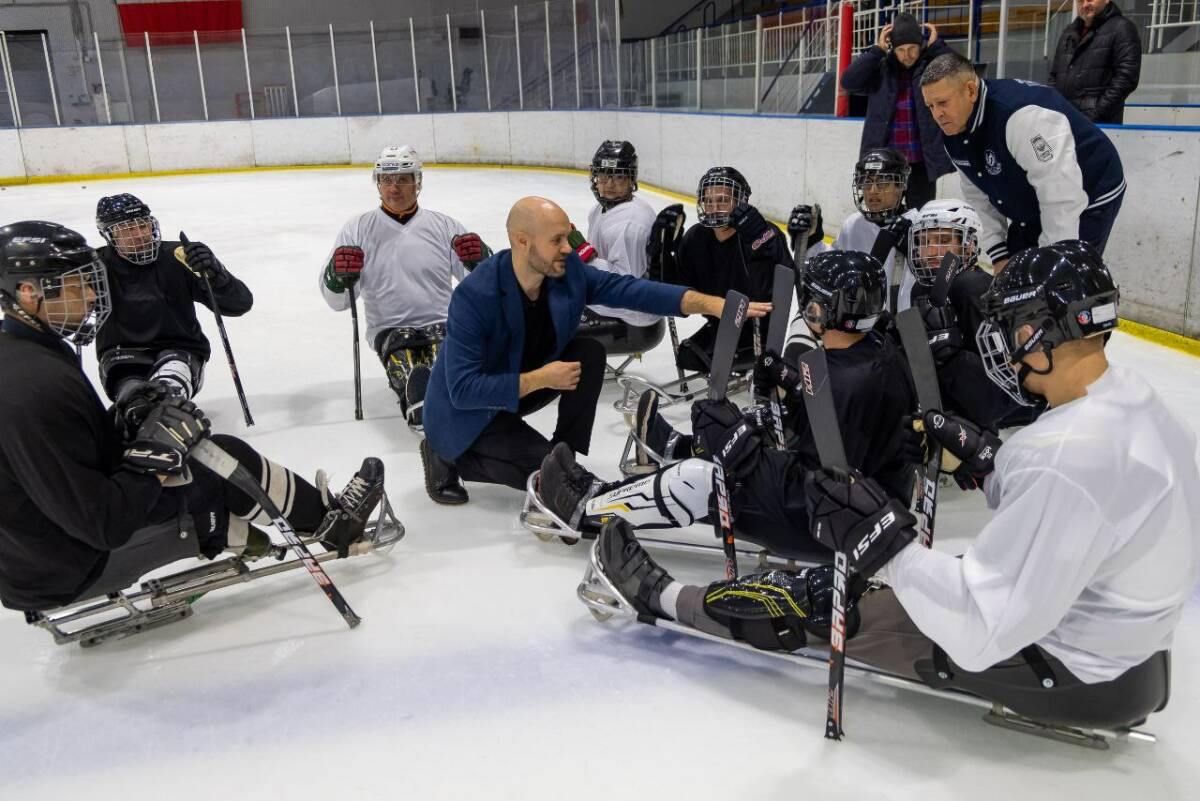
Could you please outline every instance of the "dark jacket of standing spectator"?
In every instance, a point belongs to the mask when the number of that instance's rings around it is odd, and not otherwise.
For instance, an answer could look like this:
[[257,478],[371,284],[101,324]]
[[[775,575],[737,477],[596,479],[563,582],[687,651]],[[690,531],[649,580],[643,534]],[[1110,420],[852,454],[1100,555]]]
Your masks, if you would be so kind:
[[1123,15],[1115,3],[1110,0],[1096,13],[1091,25],[1085,29],[1082,14],[1065,29],[1059,39],[1050,68],[1049,82],[1091,121],[1102,123],[1122,123],[1125,99],[1136,89],[1139,82],[1141,59],[1141,45],[1137,26]]
[[[868,109],[864,124],[860,152],[877,147],[888,147],[903,66],[898,62],[894,54],[874,44],[854,59],[843,74],[841,85],[849,92],[868,96]],[[923,102],[918,84],[927,64],[936,57],[950,51],[949,46],[939,39],[923,49],[916,63],[908,71],[913,98],[923,160],[930,181],[955,170],[944,150],[941,131]]]

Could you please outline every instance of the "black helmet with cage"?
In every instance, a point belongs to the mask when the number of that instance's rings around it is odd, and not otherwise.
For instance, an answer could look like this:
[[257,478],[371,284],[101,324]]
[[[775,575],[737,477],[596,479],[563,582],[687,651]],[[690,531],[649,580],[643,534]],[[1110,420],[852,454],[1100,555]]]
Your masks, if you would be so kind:
[[856,206],[866,219],[880,226],[890,223],[902,214],[905,208],[904,197],[911,168],[903,154],[891,148],[872,148],[864,152],[856,164],[852,186],[853,197]]
[[132,194],[125,193],[103,197],[98,201],[96,213],[96,225],[102,236],[118,255],[133,264],[146,265],[156,261],[161,243],[161,235],[158,221],[152,214],[148,205]]
[[[592,192],[602,209],[607,210],[631,199],[638,188],[637,182],[638,174],[638,158],[635,149],[631,142],[620,140],[607,140],[600,145],[593,157],[590,169],[590,184]],[[628,190],[620,197],[606,197],[599,191],[598,182],[601,176],[611,176],[629,178]]]
[[729,225],[731,213],[742,204],[749,202],[751,191],[750,186],[744,176],[735,168],[727,166],[719,166],[708,169],[700,180],[697,191],[697,210],[698,220],[702,226],[710,228],[720,228]]

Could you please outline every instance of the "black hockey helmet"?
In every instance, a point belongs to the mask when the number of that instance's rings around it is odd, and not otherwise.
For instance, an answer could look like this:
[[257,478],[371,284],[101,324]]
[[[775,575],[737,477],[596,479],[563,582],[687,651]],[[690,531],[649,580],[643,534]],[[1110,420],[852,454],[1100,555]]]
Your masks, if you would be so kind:
[[[61,225],[40,221],[23,221],[0,227],[0,294],[6,313],[11,313],[39,330],[49,330],[80,345],[88,344],[111,311],[110,299],[104,266],[82,235]],[[50,321],[46,323],[27,313],[16,301],[19,284],[30,284],[37,288]],[[79,298],[63,298],[64,286],[77,285],[74,276],[96,296],[88,314],[80,318],[78,307]]]
[[[978,347],[990,379],[1022,405],[1033,405],[1038,399],[1021,385],[1030,372],[1045,374],[1053,369],[1052,349],[1066,342],[1106,334],[1117,327],[1119,291],[1100,255],[1091,245],[1079,240],[1067,240],[1045,247],[1027,249],[1012,257],[981,299],[985,320],[976,335]],[[1027,355],[1039,351],[1045,353],[1050,361],[1048,369],[1036,372],[1023,361]],[[1025,326],[1032,328],[1032,333],[1025,341],[1018,341],[1018,331]]]
[[871,148],[864,152],[856,164],[852,185],[853,198],[856,206],[866,219],[878,225],[886,225],[902,214],[904,210],[904,197],[911,168],[906,159],[899,151],[889,148]]
[[118,195],[102,197],[97,205],[96,224],[99,231],[109,245],[122,257],[135,264],[144,265],[152,263],[157,259],[161,236],[158,222],[146,204],[134,195],[124,193]]
[[[727,166],[719,166],[708,169],[700,180],[697,191],[697,213],[699,224],[709,228],[720,228],[728,225],[731,213],[743,203],[748,203],[751,193],[750,184],[737,169]],[[706,210],[705,195],[707,190],[715,190],[709,194],[715,194],[717,198],[711,199]]]
[[[630,200],[637,189],[638,159],[634,146],[630,142],[621,140],[607,140],[600,145],[592,159],[590,171],[590,184],[594,196],[603,209],[607,210],[620,203]],[[619,198],[604,198],[599,191],[597,181],[601,175],[628,177],[630,181],[630,188],[627,194]]]
[[880,262],[869,254],[856,251],[830,250],[806,260],[798,291],[801,312],[810,327],[855,333],[869,331],[875,324],[885,305],[888,283],[886,273]]

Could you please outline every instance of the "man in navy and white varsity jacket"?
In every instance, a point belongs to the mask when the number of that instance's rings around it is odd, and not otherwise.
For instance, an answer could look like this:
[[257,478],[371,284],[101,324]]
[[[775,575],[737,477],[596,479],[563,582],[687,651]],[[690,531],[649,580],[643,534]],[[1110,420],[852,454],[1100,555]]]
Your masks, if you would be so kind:
[[945,148],[960,175],[963,197],[979,211],[983,222],[982,244],[997,270],[1022,249],[1082,238],[1102,253],[1120,207],[1126,186],[1117,150],[1105,134],[1051,87],[1018,80],[983,80],[977,77],[971,62],[954,52],[937,57],[926,69],[920,84],[924,100],[943,132]]

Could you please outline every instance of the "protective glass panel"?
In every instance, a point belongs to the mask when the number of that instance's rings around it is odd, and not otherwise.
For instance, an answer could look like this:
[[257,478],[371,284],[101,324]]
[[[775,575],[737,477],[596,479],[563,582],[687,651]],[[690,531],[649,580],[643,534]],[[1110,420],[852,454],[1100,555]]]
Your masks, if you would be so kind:
[[479,14],[465,12],[450,15],[451,40],[453,48],[454,87],[458,111],[487,111],[487,100],[484,82],[482,29]]
[[287,38],[283,30],[276,31],[246,32],[247,48],[256,119],[295,116],[295,100],[288,57]]
[[[251,96],[247,83],[240,31],[234,32],[198,32],[200,58],[204,72],[204,81],[210,120],[251,119]],[[258,113],[262,107],[261,98],[254,102],[254,113]],[[247,49],[251,35],[247,33]]]
[[196,53],[192,36],[189,32],[185,34],[151,34],[149,38],[150,46],[150,62],[153,67],[154,87],[157,93],[158,109],[161,122],[204,120],[204,113],[200,90],[200,81],[196,61]]
[[338,85],[341,99],[341,110],[343,114],[378,114],[374,62],[372,56],[370,25],[340,25],[334,24],[334,40],[336,48]]
[[380,73],[380,93],[384,114],[411,113],[417,111],[417,85],[414,81],[413,58],[408,20],[397,23],[375,23],[376,54]]
[[451,98],[452,86],[445,16],[433,18],[414,19],[418,73],[422,112],[441,112],[452,111],[454,105]]
[[335,83],[329,29],[325,28],[291,29],[294,68],[301,116],[321,116],[336,115],[338,111],[339,96]]

